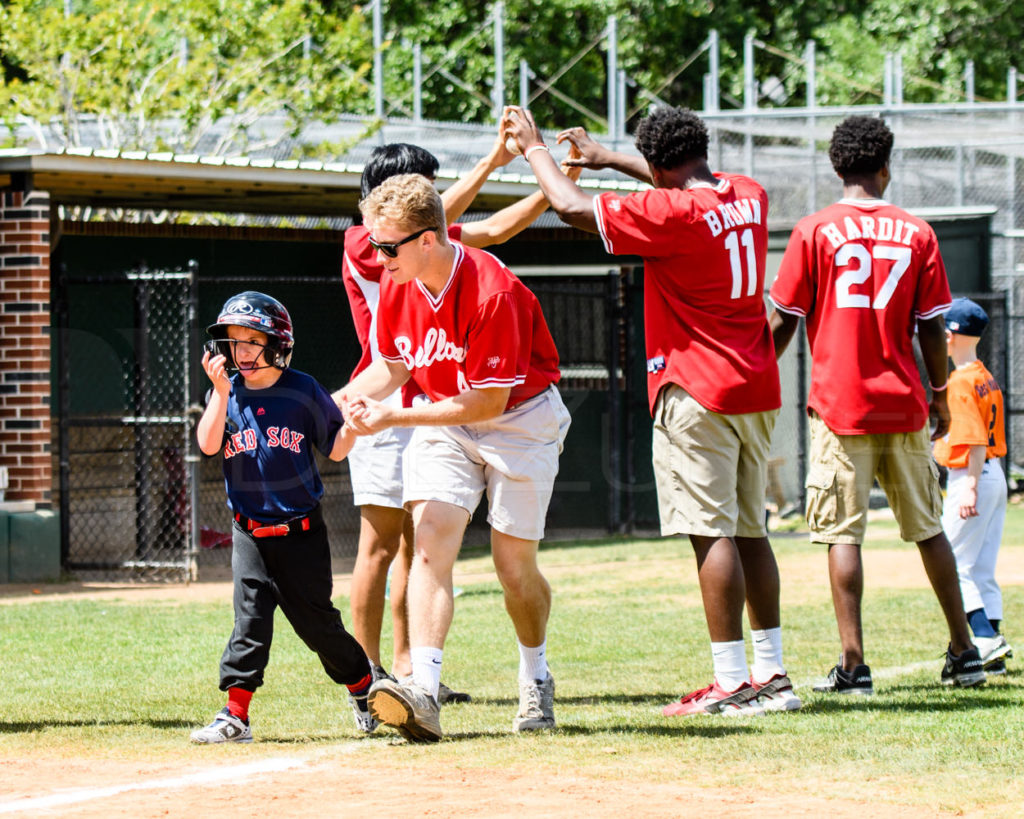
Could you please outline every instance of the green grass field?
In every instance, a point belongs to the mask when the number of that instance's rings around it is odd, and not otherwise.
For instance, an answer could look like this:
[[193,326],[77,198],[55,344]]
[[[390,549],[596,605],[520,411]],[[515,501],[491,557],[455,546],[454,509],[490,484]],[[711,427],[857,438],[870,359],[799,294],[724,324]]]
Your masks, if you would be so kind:
[[[447,740],[437,746],[408,746],[383,727],[371,739],[358,739],[345,701],[280,615],[266,683],[253,700],[254,743],[244,757],[321,750],[356,741],[360,757],[481,771],[533,770],[553,778],[567,772],[597,782],[632,782],[639,789],[677,778],[709,788],[760,789],[799,800],[802,794],[868,804],[916,809],[928,814],[1017,816],[1024,796],[1024,707],[1024,509],[1012,505],[1000,563],[1007,638],[1020,648],[1008,674],[977,690],[951,690],[938,684],[946,637],[938,607],[927,586],[915,549],[892,538],[892,524],[875,523],[866,548],[865,642],[877,694],[871,699],[838,699],[812,693],[810,686],[835,662],[838,649],[823,552],[798,533],[773,539],[782,572],[786,662],[806,707],[799,712],[746,720],[719,718],[663,718],[659,710],[667,702],[710,681],[710,654],[690,546],[674,540],[624,540],[547,544],[540,557],[555,594],[548,654],[557,682],[556,713],[560,728],[546,736],[511,736],[517,659],[514,637],[487,554],[471,549],[458,563],[456,617],[445,655],[445,681],[472,693],[473,704],[445,707],[442,718]],[[0,604],[0,768],[13,759],[108,758],[227,763],[242,748],[192,748],[187,735],[223,704],[217,685],[218,660],[233,621],[229,593],[214,603],[155,602],[129,592],[114,600],[75,595],[39,596]],[[338,595],[336,602],[348,622],[348,600]],[[0,780],[0,813],[10,790]]]

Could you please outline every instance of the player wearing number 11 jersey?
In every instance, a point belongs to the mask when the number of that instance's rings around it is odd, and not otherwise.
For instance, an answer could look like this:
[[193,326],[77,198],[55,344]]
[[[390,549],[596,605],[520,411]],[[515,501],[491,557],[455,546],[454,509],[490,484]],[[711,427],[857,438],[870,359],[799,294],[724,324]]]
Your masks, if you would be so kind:
[[889,161],[894,135],[881,119],[854,115],[836,127],[830,145],[830,160],[843,182],[843,200],[797,223],[769,294],[776,307],[770,318],[777,355],[781,355],[803,315],[813,361],[809,400],[811,444],[806,509],[812,540],[828,545],[830,581],[842,650],[839,662],[815,690],[834,693],[873,694],[870,670],[864,661],[861,610],[863,575],[860,548],[865,532],[870,490],[876,478],[886,493],[904,540],[916,542],[929,578],[943,610],[951,636],[941,682],[971,687],[986,681],[981,661],[969,638],[953,554],[940,521],[942,502],[928,435],[928,409],[911,344],[915,327],[932,389],[931,409],[939,421],[933,438],[946,434],[950,418],[946,394],[946,351],[943,315],[951,303],[948,283],[934,233],[927,224],[881,199],[890,180]]
[[[708,130],[695,113],[677,108],[657,108],[636,127],[638,156],[609,151],[577,127],[562,132],[557,139],[572,142],[582,157],[562,164],[617,169],[654,187],[624,196],[609,191],[592,197],[558,172],[528,111],[511,106],[504,120],[506,132],[516,140],[556,213],[570,225],[599,234],[610,253],[644,258],[644,301],[649,403],[654,417],[653,453],[662,535],[687,535],[693,547],[711,641],[714,676],[712,684],[665,707],[665,716],[708,714],[762,714],[764,709],[793,710],[801,707],[782,663],[778,568],[765,529],[766,467],[771,435],[780,405],[779,377],[763,297],[767,239],[768,198],[762,186],[746,176],[712,173],[707,162]],[[748,666],[742,625],[746,596],[754,645],[753,669]]]

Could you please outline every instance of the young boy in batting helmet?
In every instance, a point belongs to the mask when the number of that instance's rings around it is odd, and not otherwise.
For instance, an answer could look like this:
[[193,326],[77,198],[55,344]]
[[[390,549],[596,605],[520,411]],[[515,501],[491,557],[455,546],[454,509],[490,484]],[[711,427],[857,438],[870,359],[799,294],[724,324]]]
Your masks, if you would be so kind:
[[253,692],[262,685],[272,639],[274,611],[279,606],[303,642],[316,653],[329,677],[348,691],[364,710],[373,674],[365,652],[345,628],[332,600],[331,554],[319,503],[325,490],[314,457],[314,448],[338,462],[347,455],[355,438],[328,392],[312,377],[289,367],[294,342],[290,314],[280,302],[262,293],[247,291],[228,299],[208,334],[212,336],[201,362],[213,388],[196,432],[201,451],[209,456],[222,452],[228,506],[233,514],[232,565],[234,588],[234,628],[220,662],[220,688],[228,695],[228,703],[209,725],[191,733],[193,743],[252,742],[248,711]]

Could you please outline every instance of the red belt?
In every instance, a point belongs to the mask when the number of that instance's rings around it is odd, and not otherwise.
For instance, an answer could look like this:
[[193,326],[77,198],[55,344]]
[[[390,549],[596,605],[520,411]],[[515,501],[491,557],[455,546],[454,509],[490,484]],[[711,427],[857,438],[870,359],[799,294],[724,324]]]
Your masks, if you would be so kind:
[[280,537],[308,530],[322,519],[319,506],[306,516],[278,523],[263,523],[248,518],[238,513],[234,514],[234,519],[242,528],[247,530],[254,538]]

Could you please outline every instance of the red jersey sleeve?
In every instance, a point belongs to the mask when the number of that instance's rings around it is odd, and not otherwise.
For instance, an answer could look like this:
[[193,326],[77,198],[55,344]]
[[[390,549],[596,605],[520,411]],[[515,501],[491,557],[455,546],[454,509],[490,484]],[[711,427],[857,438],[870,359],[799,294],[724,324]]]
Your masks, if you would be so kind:
[[375,275],[368,276],[367,264],[368,260],[367,250],[371,249],[368,240],[368,233],[363,226],[354,226],[346,231],[344,239],[342,269],[343,280],[350,307],[357,336],[362,348],[366,350],[370,342],[369,337],[370,329],[373,318],[373,308],[360,281],[377,283],[380,277],[380,269],[378,265]]
[[805,221],[801,221],[792,231],[775,279],[770,289],[770,298],[777,308],[782,312],[805,316],[813,309],[815,296],[814,279],[815,252],[813,242],[813,232],[808,230]]
[[915,302],[915,319],[929,319],[946,312],[949,308],[952,300],[947,275],[940,252],[936,235],[929,228],[924,245],[920,252],[922,265]]

